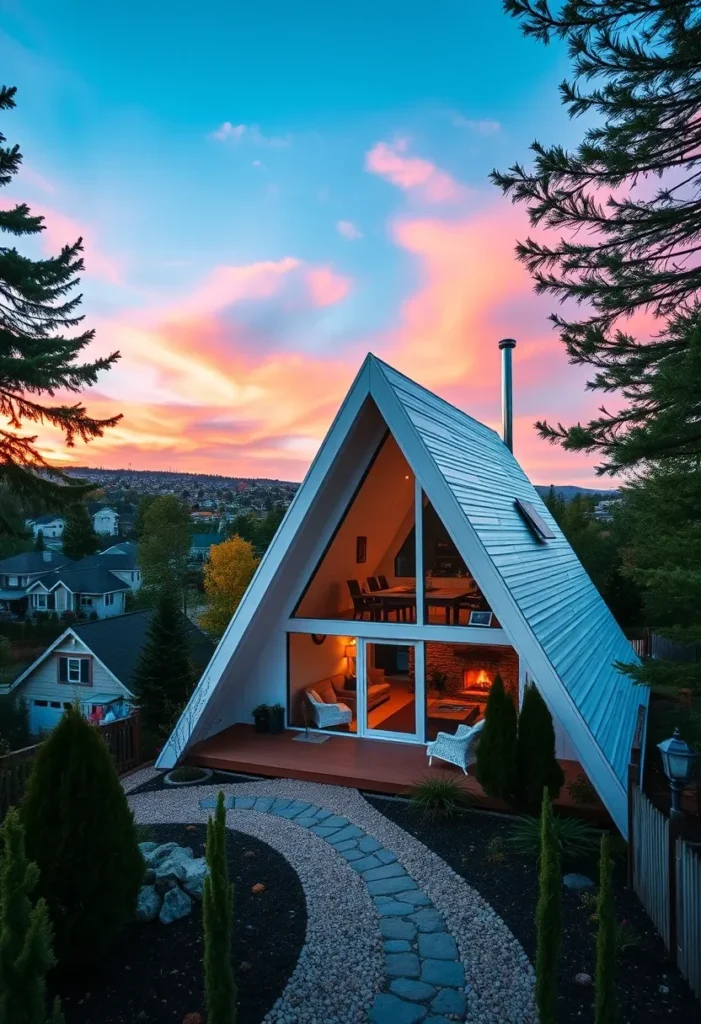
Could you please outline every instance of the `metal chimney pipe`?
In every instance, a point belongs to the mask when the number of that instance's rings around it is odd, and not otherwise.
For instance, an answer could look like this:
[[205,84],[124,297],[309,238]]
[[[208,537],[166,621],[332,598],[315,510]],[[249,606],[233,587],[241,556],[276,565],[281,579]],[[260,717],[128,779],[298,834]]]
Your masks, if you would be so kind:
[[498,344],[502,354],[502,424],[503,440],[509,450],[513,452],[513,386],[512,363],[512,350],[516,347],[516,340],[508,338],[500,340]]

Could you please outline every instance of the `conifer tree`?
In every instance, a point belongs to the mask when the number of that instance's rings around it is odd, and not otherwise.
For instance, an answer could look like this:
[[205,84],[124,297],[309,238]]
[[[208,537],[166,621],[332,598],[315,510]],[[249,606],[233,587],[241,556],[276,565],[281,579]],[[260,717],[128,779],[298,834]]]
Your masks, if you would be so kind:
[[595,1024],[615,1024],[617,1016],[616,979],[616,927],[612,887],[613,861],[610,849],[610,836],[603,834],[601,841],[599,887],[597,899],[597,917],[598,925],[596,946],[595,993]]
[[139,656],[132,681],[142,719],[143,728],[150,739],[163,740],[169,735],[179,715],[194,689],[195,681],[191,659],[187,621],[180,608],[179,603],[172,592],[164,591],[159,596],[157,605],[151,614],[146,640]]
[[[60,391],[77,394],[96,383],[100,371],[109,369],[119,356],[117,352],[91,362],[77,361],[94,337],[94,330],[79,330],[83,317],[77,311],[83,296],[72,294],[84,268],[82,256],[83,245],[80,237],[74,244],[64,246],[58,256],[34,260],[20,254],[16,248],[0,246],[0,414],[8,425],[0,432],[0,474],[5,483],[16,495],[29,500],[39,499],[56,510],[90,489],[48,465],[36,444],[37,437],[22,430],[25,424],[48,424],[61,430],[69,447],[79,438],[85,442],[101,435],[118,421],[119,416],[101,420],[90,417],[82,404],[50,403],[44,399]],[[0,232],[18,237],[40,234],[45,228],[43,216],[33,216],[25,202],[0,210]],[[17,145],[5,147],[6,137],[0,133],[0,188],[9,184],[20,169],[22,155]],[[0,113],[14,109],[16,88],[0,86]],[[6,526],[0,517],[0,530]]]
[[551,715],[535,685],[529,684],[526,688],[518,721],[518,736],[516,748],[517,781],[519,799],[530,813],[537,813],[543,790],[546,786],[552,800],[558,796],[564,782],[564,775],[555,755],[555,734]]
[[[46,972],[55,964],[52,948],[52,931],[46,901],[40,898],[33,904],[32,898],[39,879],[39,869],[26,857],[24,832],[19,813],[15,808],[11,808],[4,820],[0,833],[0,1024],[47,1024],[45,981]],[[49,1024],[63,1024],[60,1005],[56,1000]]]
[[236,986],[231,962],[234,888],[228,877],[224,796],[220,791],[214,818],[210,816],[207,827],[206,858],[209,871],[204,883],[203,906],[205,988],[208,1024],[236,1024]]
[[537,948],[536,965],[536,1002],[540,1024],[557,1024],[557,974],[561,932],[561,883],[558,847],[554,829],[551,802],[548,791],[545,787],[542,792],[541,817],[541,843],[539,865],[539,893],[536,914]]
[[137,896],[144,873],[144,863],[138,845],[132,813],[119,780],[111,753],[98,729],[85,719],[77,705],[72,705],[64,714],[38,751],[21,810],[26,833],[27,854],[37,863],[40,873],[38,892],[46,899],[54,928],[56,956],[63,966],[97,963],[107,952],[120,929],[134,917]]
[[[701,22],[697,4],[689,0],[615,0],[569,0],[557,5],[546,0],[503,0],[506,11],[519,20],[525,34],[546,43],[555,36],[566,41],[574,77],[560,86],[562,101],[572,118],[585,115],[589,124],[576,151],[534,142],[535,165],[531,171],[516,163],[507,173],[493,172],[493,180],[515,202],[525,202],[532,226],[556,231],[561,237],[549,243],[538,236],[518,244],[517,253],[535,280],[536,290],[587,308],[582,318],[551,316],[572,362],[592,367],[591,388],[623,398],[613,413],[601,408],[599,418],[569,427],[537,423],[542,435],[570,450],[599,451],[605,460],[599,471],[614,472],[645,459],[700,452],[698,372],[681,377],[681,367],[698,363],[698,302],[701,286],[701,221],[697,215],[701,191],[701,55]],[[641,310],[651,313],[657,322],[645,337],[636,338],[626,327],[628,317]],[[672,387],[671,376],[682,384],[679,392]]]
[[489,692],[485,712],[485,723],[477,746],[476,761],[476,778],[487,794],[504,800],[508,802],[514,799],[516,787],[517,714],[511,694],[506,692],[501,676],[497,674]]
[[99,542],[93,528],[93,524],[88,510],[84,503],[75,503],[69,507],[66,514],[62,542],[62,550],[67,557],[78,560],[95,553],[99,547]]
[[34,546],[34,551],[41,552],[45,550],[45,546],[43,530],[39,529],[36,536]]

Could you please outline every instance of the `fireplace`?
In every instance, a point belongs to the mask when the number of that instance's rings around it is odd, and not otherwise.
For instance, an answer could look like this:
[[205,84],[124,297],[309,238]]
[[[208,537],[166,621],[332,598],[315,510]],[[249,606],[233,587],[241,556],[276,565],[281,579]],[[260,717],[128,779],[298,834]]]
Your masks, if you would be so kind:
[[463,670],[462,683],[463,692],[475,696],[487,696],[491,687],[493,680],[493,676],[492,671],[484,668],[467,668]]

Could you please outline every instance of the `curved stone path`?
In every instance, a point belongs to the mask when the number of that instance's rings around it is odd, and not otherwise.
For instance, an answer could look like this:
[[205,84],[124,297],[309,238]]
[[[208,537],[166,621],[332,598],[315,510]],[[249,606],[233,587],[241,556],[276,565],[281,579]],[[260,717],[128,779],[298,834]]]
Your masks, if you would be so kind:
[[[310,914],[307,938],[300,963],[264,1024],[319,1024],[369,1021],[375,1024],[446,1024],[456,1021],[527,1024],[535,1020],[533,1005],[533,971],[523,950],[491,907],[438,857],[367,803],[357,791],[289,780],[220,786],[226,795],[227,825],[270,842],[293,864],[304,887]],[[216,792],[202,786],[174,791],[138,794],[129,798],[139,821],[205,820],[216,803]],[[336,975],[339,944],[346,973],[342,984],[325,985],[324,972]],[[332,905],[339,888],[354,895],[354,909]],[[310,923],[320,913],[327,923],[323,949]],[[338,916],[350,912],[356,916],[355,938],[341,934],[348,923]],[[319,872],[327,876],[321,888],[313,875]],[[317,962],[310,983],[310,957]],[[300,865],[299,850],[307,851]]]

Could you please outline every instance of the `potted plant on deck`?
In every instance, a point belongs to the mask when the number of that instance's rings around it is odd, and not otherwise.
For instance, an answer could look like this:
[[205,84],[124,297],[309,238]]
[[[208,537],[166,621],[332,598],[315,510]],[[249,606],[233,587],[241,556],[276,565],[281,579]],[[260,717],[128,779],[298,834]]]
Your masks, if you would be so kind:
[[281,704],[277,703],[268,708],[269,733],[274,734],[280,734],[284,729],[284,708]]
[[256,733],[268,733],[270,731],[270,707],[266,704],[259,704],[253,711],[254,725]]

